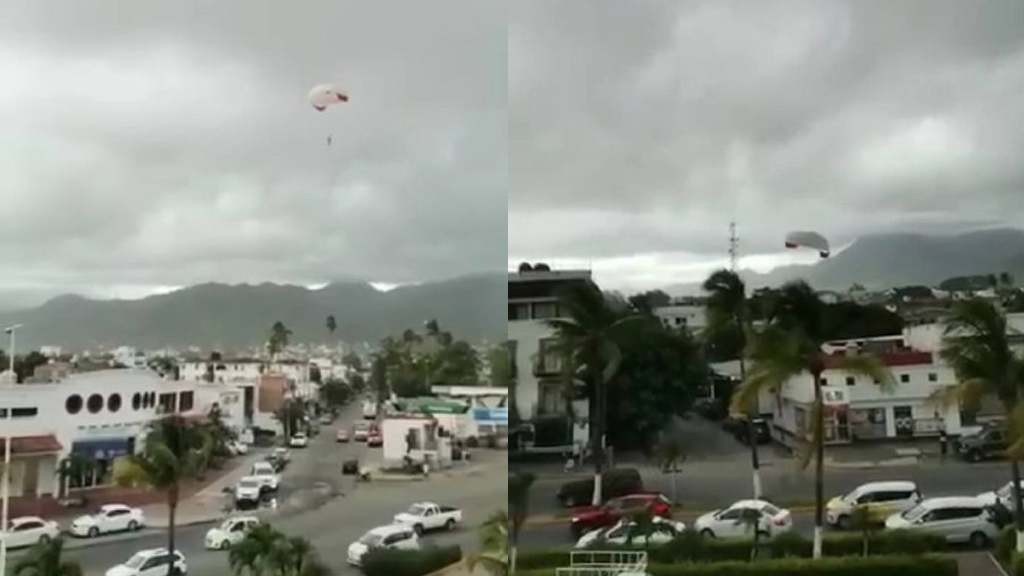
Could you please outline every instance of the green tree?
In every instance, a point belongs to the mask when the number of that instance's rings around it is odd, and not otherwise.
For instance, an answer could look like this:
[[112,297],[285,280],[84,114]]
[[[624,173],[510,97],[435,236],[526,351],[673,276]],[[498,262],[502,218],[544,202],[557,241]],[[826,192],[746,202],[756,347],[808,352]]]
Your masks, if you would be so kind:
[[[209,437],[195,425],[178,416],[170,416],[157,421],[150,426],[142,452],[130,459],[134,468],[140,475],[138,480],[158,490],[165,492],[168,509],[168,550],[173,553],[176,549],[175,545],[176,529],[176,517],[182,483],[195,477],[201,472],[203,453],[209,450]],[[168,564],[168,576],[173,576],[174,564]],[[120,484],[126,479],[119,479]]]
[[262,524],[251,529],[241,541],[232,547],[229,553],[229,564],[233,573],[238,576],[329,576],[333,573],[320,561],[309,541],[298,537],[289,537],[267,524]]
[[514,548],[510,559],[510,548],[509,529],[510,519],[506,511],[500,510],[493,513],[481,526],[479,531],[480,541],[479,550],[468,557],[466,562],[468,570],[473,571],[479,566],[492,576],[505,576],[515,573]]
[[813,555],[820,558],[824,525],[824,456],[825,448],[823,387],[822,378],[826,367],[854,375],[863,375],[887,389],[892,386],[892,375],[876,356],[868,354],[838,355],[830,357],[830,366],[826,366],[826,359],[822,347],[827,341],[826,306],[814,291],[805,282],[794,282],[786,285],[779,291],[772,305],[766,325],[750,342],[748,356],[753,364],[746,378],[733,395],[731,409],[737,413],[748,413],[762,391],[777,392],[792,379],[806,373],[811,374],[813,390],[813,401],[810,419],[812,430],[806,435],[807,445],[800,463],[806,467],[813,459],[815,466],[815,525]]
[[590,389],[591,406],[590,414],[591,447],[594,463],[594,490],[592,502],[594,506],[602,504],[602,477],[606,462],[605,450],[607,411],[607,386],[616,376],[622,361],[622,354],[619,345],[623,331],[636,316],[622,314],[611,307],[603,294],[595,287],[577,287],[568,292],[561,302],[567,318],[548,321],[567,357],[571,358],[572,366],[579,366],[579,374]]
[[1004,315],[991,304],[979,299],[955,303],[946,324],[941,358],[954,370],[959,383],[940,392],[937,398],[941,404],[960,404],[965,410],[976,410],[982,398],[993,397],[998,399],[1011,426],[1009,431],[1012,444],[1008,453],[1014,490],[1014,521],[1017,533],[1017,552],[1024,552],[1024,503],[1021,499],[1021,483],[1020,460],[1024,451],[1024,435],[1020,434],[1024,418],[1024,404],[1021,400],[1024,389],[1024,362],[1013,350],[1010,339],[1010,328]]
[[43,540],[37,544],[23,557],[14,566],[14,576],[82,576],[83,571],[78,563],[63,559],[64,543],[63,539],[58,538],[53,540]]
[[277,321],[272,326],[268,343],[268,352],[272,360],[276,359],[279,354],[286,349],[290,342],[291,336],[293,335],[292,331],[285,326],[281,321]]
[[515,572],[519,538],[524,524],[529,515],[529,498],[532,487],[536,480],[536,476],[528,472],[518,472],[509,475],[508,486],[509,521],[508,525],[511,530],[511,547],[510,564],[512,572]]
[[333,337],[338,327],[337,321],[334,315],[329,315],[326,320],[326,327],[330,335],[333,339]]

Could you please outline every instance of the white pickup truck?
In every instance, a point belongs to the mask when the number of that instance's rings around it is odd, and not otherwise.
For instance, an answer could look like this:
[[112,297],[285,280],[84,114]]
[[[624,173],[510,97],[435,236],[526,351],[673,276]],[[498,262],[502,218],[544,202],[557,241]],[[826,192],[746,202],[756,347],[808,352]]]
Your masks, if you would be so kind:
[[405,512],[395,515],[393,520],[395,524],[410,526],[419,534],[434,530],[454,530],[462,521],[462,513],[459,509],[427,502],[412,504]]

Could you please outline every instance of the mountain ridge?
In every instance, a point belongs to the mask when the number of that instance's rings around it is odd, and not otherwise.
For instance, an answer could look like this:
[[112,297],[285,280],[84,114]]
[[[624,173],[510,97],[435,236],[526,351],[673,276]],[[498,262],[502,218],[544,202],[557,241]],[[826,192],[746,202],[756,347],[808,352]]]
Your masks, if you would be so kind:
[[[19,349],[51,345],[77,350],[100,346],[130,345],[148,349],[190,346],[230,350],[246,348],[264,342],[273,323],[280,320],[293,331],[293,342],[315,343],[331,341],[372,342],[408,328],[419,328],[427,320],[436,318],[445,329],[470,341],[498,341],[506,335],[505,320],[498,317],[497,299],[506,297],[507,285],[495,273],[484,273],[381,291],[366,282],[340,281],[315,289],[286,284],[241,284],[205,283],[138,299],[96,299],[68,293],[48,299],[42,305],[0,314],[0,325],[16,322],[25,325],[19,332]],[[333,336],[327,332],[326,317],[334,315],[339,327]]]
[[[763,274],[744,268],[739,272],[751,289],[775,286],[794,280],[805,280],[819,290],[845,290],[856,284],[875,289],[914,285],[936,286],[951,277],[1007,272],[1024,281],[1024,230],[1009,228],[997,228],[948,235],[901,233],[872,235],[859,238],[841,252],[813,264],[781,266]],[[701,292],[700,284],[677,284],[666,289],[671,294],[696,294]]]

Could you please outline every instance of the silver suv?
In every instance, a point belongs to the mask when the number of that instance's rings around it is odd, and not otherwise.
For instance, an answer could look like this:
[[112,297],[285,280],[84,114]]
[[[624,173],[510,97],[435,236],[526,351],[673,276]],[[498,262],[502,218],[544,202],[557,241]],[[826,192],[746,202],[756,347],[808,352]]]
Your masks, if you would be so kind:
[[887,530],[906,530],[931,534],[944,537],[951,543],[968,543],[977,548],[982,548],[987,546],[998,538],[1000,530],[995,512],[980,499],[976,497],[948,497],[925,500],[915,507],[889,517],[885,525]]

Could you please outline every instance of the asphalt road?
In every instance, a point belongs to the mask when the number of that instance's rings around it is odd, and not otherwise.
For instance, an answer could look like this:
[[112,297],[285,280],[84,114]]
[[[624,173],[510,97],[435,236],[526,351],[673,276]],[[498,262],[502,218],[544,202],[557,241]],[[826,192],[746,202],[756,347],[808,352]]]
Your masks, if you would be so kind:
[[[273,525],[289,535],[301,536],[310,540],[324,561],[340,576],[361,574],[344,562],[347,547],[369,529],[388,523],[393,515],[403,510],[413,501],[430,500],[463,508],[466,528],[450,533],[425,536],[425,543],[459,544],[468,550],[476,546],[477,537],[475,529],[493,510],[507,506],[507,460],[491,455],[492,462],[476,475],[460,478],[437,477],[418,482],[357,484],[351,479],[340,476],[340,465],[343,459],[364,456],[368,448],[358,443],[336,444],[333,438],[338,425],[350,426],[353,419],[341,417],[334,426],[324,428],[306,450],[292,450],[292,463],[282,476],[281,501],[305,500],[306,510],[299,513],[287,513],[270,520]],[[82,564],[85,576],[103,576],[108,569],[140,550],[167,546],[166,531],[147,530],[134,534],[114,536],[90,542],[70,541],[66,557]],[[203,550],[203,540],[210,525],[186,527],[178,530],[176,547],[185,554],[192,574],[200,576],[228,575],[227,553]]]

